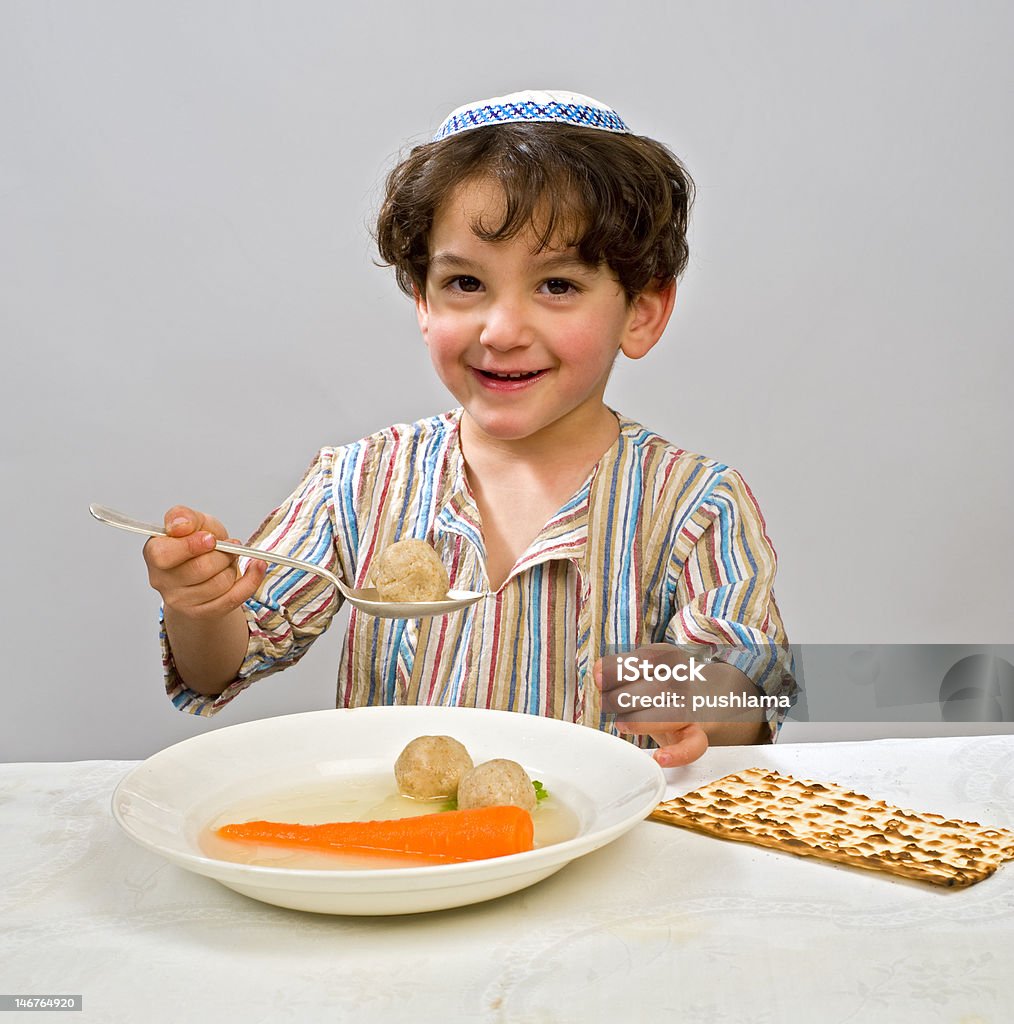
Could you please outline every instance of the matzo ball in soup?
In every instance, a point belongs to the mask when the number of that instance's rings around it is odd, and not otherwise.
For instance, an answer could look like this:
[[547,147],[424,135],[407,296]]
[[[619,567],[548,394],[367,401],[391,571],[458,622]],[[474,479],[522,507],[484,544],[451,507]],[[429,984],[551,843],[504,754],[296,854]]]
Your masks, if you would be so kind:
[[399,792],[406,796],[424,800],[453,798],[457,794],[461,777],[473,767],[473,762],[466,748],[460,742],[449,736],[418,736],[406,746],[395,762],[394,772]]
[[461,778],[458,788],[457,798],[459,810],[488,806],[515,805],[532,813],[536,810],[537,799],[532,781],[522,766],[513,760],[505,759],[493,759],[475,767]]

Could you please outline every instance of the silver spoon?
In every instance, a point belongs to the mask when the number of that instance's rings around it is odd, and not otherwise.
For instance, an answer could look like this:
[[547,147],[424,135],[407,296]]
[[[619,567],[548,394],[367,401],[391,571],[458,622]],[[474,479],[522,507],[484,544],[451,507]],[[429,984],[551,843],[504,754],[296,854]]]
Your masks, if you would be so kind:
[[[382,618],[402,618],[411,619],[446,615],[476,603],[487,595],[483,592],[450,590],[446,600],[401,603],[381,600],[375,588],[351,589],[334,573],[313,563],[224,541],[216,541],[216,548],[226,553],[254,558],[304,571],[319,576],[334,585],[348,602],[365,613]],[[152,537],[167,536],[166,530],[161,526],[136,520],[112,509],[92,503],[88,508],[94,518],[113,527]]]

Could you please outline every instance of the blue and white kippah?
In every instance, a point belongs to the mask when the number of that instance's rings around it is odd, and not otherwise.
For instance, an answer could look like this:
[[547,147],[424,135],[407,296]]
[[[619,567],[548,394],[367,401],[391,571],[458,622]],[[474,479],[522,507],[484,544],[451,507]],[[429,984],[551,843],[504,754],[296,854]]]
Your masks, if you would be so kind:
[[444,120],[434,136],[433,142],[470,130],[490,125],[517,122],[558,122],[617,133],[630,133],[630,129],[615,111],[598,101],[580,94],[556,91],[524,91],[467,104],[456,109]]

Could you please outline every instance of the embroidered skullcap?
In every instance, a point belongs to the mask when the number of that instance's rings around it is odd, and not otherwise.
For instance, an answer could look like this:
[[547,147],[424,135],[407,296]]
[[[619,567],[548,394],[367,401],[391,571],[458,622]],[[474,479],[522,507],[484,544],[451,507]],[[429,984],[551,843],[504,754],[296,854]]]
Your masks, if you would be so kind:
[[517,122],[558,122],[617,133],[630,133],[630,129],[616,112],[601,102],[581,94],[557,91],[522,91],[504,96],[469,103],[451,112],[434,135],[434,141],[439,141],[450,136],[487,125]]

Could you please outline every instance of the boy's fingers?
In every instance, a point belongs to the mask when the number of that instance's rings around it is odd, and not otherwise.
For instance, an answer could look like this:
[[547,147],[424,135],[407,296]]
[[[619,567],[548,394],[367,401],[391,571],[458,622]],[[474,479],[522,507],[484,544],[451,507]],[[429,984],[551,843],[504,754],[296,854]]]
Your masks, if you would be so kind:
[[177,505],[169,509],[164,515],[164,526],[168,535],[175,538],[181,538],[203,530],[222,540],[228,537],[227,532],[219,520],[214,517],[182,505]]
[[143,550],[144,557],[150,568],[165,571],[175,569],[189,561],[200,557],[214,550],[216,541],[213,534],[203,530],[198,532],[192,532],[180,537],[152,538],[147,541]]
[[[168,536],[148,539],[144,547],[144,557],[150,570],[169,571],[178,568],[193,559],[198,559],[214,549],[218,540],[225,540],[230,536],[220,521],[216,518],[182,505],[177,505],[169,509],[164,516],[164,525]],[[216,563],[213,567],[203,566],[194,570],[187,580],[191,584],[198,583],[221,570],[223,563]],[[231,561],[233,556],[224,556]]]
[[641,724],[617,721],[616,726],[619,733],[626,735],[648,735],[660,746],[653,754],[655,760],[663,767],[675,767],[690,764],[702,756],[709,746],[708,736],[703,727],[695,723],[688,724],[680,722]]
[[214,586],[208,592],[221,588],[221,592],[191,609],[191,614],[203,617],[215,618],[223,616],[240,607],[256,593],[265,575],[266,563],[257,559],[251,562],[244,573],[237,577],[231,567],[217,576],[213,582]]
[[708,749],[709,743],[707,734],[701,726],[694,724],[685,728],[674,737],[671,734],[663,737],[666,742],[662,744],[658,736],[653,737],[661,745],[653,756],[661,767],[675,767],[687,765],[699,759]]

